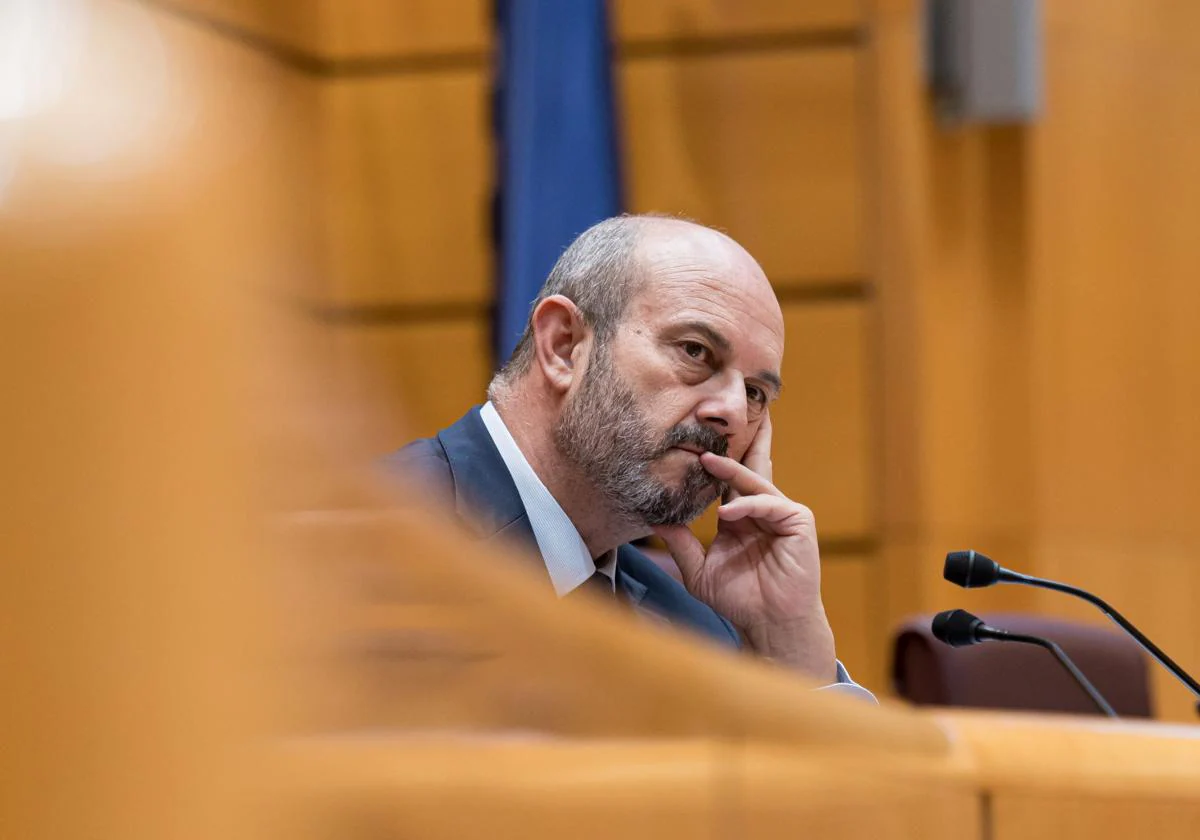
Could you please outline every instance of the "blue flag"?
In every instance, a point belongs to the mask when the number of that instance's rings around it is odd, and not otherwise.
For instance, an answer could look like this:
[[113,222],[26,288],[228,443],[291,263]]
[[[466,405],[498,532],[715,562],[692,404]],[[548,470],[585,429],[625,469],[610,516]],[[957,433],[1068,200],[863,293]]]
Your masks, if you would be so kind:
[[494,113],[498,161],[498,189],[494,216],[498,261],[498,283],[494,333],[497,364],[506,362],[522,333],[534,298],[559,255],[588,226],[621,211],[621,195],[607,11],[604,0],[496,0],[498,51]]

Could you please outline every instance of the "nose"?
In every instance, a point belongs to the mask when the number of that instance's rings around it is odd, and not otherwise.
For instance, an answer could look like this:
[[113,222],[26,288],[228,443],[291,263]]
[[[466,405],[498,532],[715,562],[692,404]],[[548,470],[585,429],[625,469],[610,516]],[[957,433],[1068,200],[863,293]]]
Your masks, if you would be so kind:
[[707,384],[711,387],[697,407],[697,416],[699,421],[711,427],[725,438],[732,439],[747,429],[749,421],[749,409],[745,383],[740,375],[730,372],[727,376],[713,377]]

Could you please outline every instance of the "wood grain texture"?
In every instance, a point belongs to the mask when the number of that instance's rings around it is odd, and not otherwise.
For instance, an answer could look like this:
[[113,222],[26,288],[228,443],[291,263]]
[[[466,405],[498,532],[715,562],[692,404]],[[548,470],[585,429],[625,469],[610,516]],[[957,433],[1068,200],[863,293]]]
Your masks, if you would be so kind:
[[[900,756],[889,756],[877,751],[860,765],[844,750],[809,754],[831,771],[827,777],[820,773],[806,781],[793,756],[769,746],[748,746],[744,765],[730,763],[739,770],[736,782],[731,776],[730,786],[737,785],[745,806],[743,815],[730,819],[731,832],[738,836],[785,839],[795,837],[799,826],[811,836],[828,837],[914,838],[987,840],[981,797],[972,783],[945,769],[949,763],[943,760],[911,762]],[[845,798],[835,789],[842,770],[854,771],[856,764],[871,791],[869,804],[861,797]],[[788,800],[802,790],[815,795],[801,803],[798,818],[789,817]],[[817,802],[827,802],[835,807],[825,810]],[[862,815],[855,812],[865,805]]]
[[1189,840],[1200,834],[1200,803],[1193,797],[1169,796],[1134,796],[1117,791],[1099,795],[1068,794],[1034,791],[1021,794],[1000,794],[992,798],[992,837],[996,840],[1059,840],[1066,837],[1119,839],[1142,835],[1169,840]]
[[282,833],[300,840],[322,840],[344,834],[346,825],[366,826],[382,837],[397,836],[395,826],[422,837],[450,839],[484,834],[502,838],[573,836],[581,838],[663,838],[733,835],[750,840],[793,837],[799,824],[815,837],[893,840],[979,840],[979,800],[957,780],[898,768],[892,757],[873,750],[856,756],[837,750],[784,750],[772,744],[710,738],[617,740],[551,739],[466,740],[437,735],[417,741],[401,739],[304,739],[289,744],[278,753],[288,803]]
[[281,48],[305,56],[314,56],[318,53],[326,14],[323,0],[140,0],[146,5],[151,6],[168,16],[178,17],[201,26],[212,25],[222,30],[222,38],[234,35],[255,43],[258,48]]
[[799,3],[786,0],[742,0],[732,3],[727,0],[618,0],[613,5],[613,23],[616,36],[623,41],[652,40],[686,40],[691,38],[771,33],[850,26],[863,22],[863,11],[858,0],[814,0]]
[[758,260],[777,286],[860,277],[864,271],[862,178],[859,115],[858,53],[851,48],[713,56],[634,58],[623,63],[619,73],[630,210],[679,213],[722,228],[741,242]]
[[886,615],[893,624],[909,614],[941,610],[952,593],[953,604],[969,610],[1019,610],[1032,608],[1037,596],[1018,587],[948,593],[940,573],[945,553],[973,547],[1016,567],[1030,561],[1034,499],[1030,405],[1030,239],[1026,211],[1029,193],[1025,137],[1017,129],[945,128],[939,126],[915,69],[920,66],[922,38],[918,4],[907,0],[880,0],[871,5],[874,34],[867,64],[870,79],[871,143],[877,177],[871,184],[873,267],[878,293],[880,448],[878,475]]
[[456,71],[430,75],[402,75],[329,81],[323,85],[324,157],[330,284],[325,302],[340,306],[481,302],[491,299],[488,227],[491,184],[486,76],[482,71]]
[[[1170,32],[1200,23],[1196,10],[1177,3],[1150,3],[1144,10],[1156,26],[1140,25],[1124,36],[1115,30],[1133,17],[1111,4],[1105,7],[1109,19],[1075,21],[1059,3],[1049,3],[1049,47],[1059,47],[1048,67],[1048,98],[1054,105],[1032,145],[1033,163],[1043,173],[1031,210],[1040,236],[1036,280],[1038,376],[1036,380],[1040,480],[1047,486],[1045,511],[1062,535],[1108,540],[1200,537],[1194,503],[1200,498],[1200,448],[1190,427],[1200,409],[1200,355],[1192,329],[1200,310],[1200,296],[1192,270],[1200,246],[1185,220],[1200,210],[1200,166],[1184,138],[1200,125],[1200,92],[1184,82],[1200,80],[1200,56],[1180,48]],[[1142,60],[1136,73],[1129,72],[1127,61]],[[1114,52],[1126,59],[1117,64],[1108,59]]]
[[361,60],[400,59],[451,54],[484,54],[490,46],[490,9],[486,0],[319,0],[145,0],[163,10],[213,22],[248,35],[252,39],[296,51],[310,65],[327,67]]
[[487,382],[491,376],[489,327],[486,318],[482,316],[427,323],[341,327],[333,327],[335,356],[339,368],[372,384],[367,390],[375,396],[377,408],[390,418],[378,431],[386,437],[378,442],[380,455],[416,438],[430,436],[454,422],[472,406],[484,401]]
[[929,716],[942,723],[955,744],[970,755],[972,770],[981,786],[996,793],[1036,791],[1065,794],[1124,794],[1135,799],[1180,796],[1200,800],[1196,776],[1200,763],[1200,728],[1147,721],[1110,720],[1096,717],[973,710],[940,710]]
[[1200,762],[1200,728],[1076,718],[1055,715],[1003,714],[963,711],[934,713],[958,746],[972,780],[988,796],[984,836],[1004,840],[1054,840],[1065,837],[1124,838],[1149,833],[1156,837],[1188,839],[1200,828],[1200,787],[1196,775]]
[[[1200,212],[1200,167],[1189,138],[1200,128],[1200,58],[1179,34],[1200,24],[1200,10],[1189,4],[1154,2],[1142,4],[1137,15],[1115,3],[1103,3],[1083,20],[1070,13],[1070,3],[1050,2],[1047,6],[1047,115],[1031,146],[1033,171],[1041,173],[1030,209],[1039,237],[1034,273],[1036,374],[1032,383],[1042,570],[1107,594],[1191,673],[1200,669],[1200,618],[1193,607],[1200,596],[1200,516],[1200,443],[1193,431],[1200,412],[1200,344],[1193,333],[1200,314],[1200,291],[1194,279],[1200,244],[1187,220]],[[1192,721],[1194,701],[1171,678],[1156,672],[1160,710],[1169,717]]]
[[332,61],[455,53],[483,53],[490,48],[492,9],[488,0],[354,0],[322,0],[323,25],[320,48],[324,57]]
[[777,484],[791,496],[813,508],[820,532],[824,538],[864,538],[874,534],[869,348],[868,305],[862,302],[840,302],[827,304],[791,305],[784,308],[786,336],[785,358],[782,371],[786,391],[772,411],[774,430],[773,458]]
[[822,560],[822,596],[826,611],[835,636],[837,655],[854,680],[881,697],[891,692],[885,671],[887,660],[887,626],[878,620],[880,594],[879,559],[870,555],[824,554]]

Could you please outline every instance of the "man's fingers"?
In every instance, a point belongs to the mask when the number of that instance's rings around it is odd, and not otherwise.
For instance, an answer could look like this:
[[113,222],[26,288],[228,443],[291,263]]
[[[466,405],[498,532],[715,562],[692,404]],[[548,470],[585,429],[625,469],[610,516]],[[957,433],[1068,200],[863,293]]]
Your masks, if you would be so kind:
[[[770,481],[745,465],[726,457],[709,452],[701,455],[701,464],[710,475],[728,484],[730,488],[742,496],[756,494],[783,495]],[[731,494],[728,498],[736,498]]]
[[[763,418],[755,435],[741,461],[749,469],[769,482],[773,482],[773,467],[771,457],[772,439],[773,431],[769,411],[764,411]],[[722,502],[728,502],[740,497],[741,493],[732,486],[727,486]]]
[[658,526],[653,529],[655,534],[662,539],[680,571],[685,583],[695,579],[704,566],[705,552],[703,545],[685,525],[675,526]]
[[733,522],[749,518],[765,525],[771,530],[781,534],[801,533],[807,525],[812,524],[812,513],[808,508],[783,497],[771,495],[758,494],[741,497],[719,507],[717,516],[724,522]]
[[771,455],[773,430],[769,410],[764,410],[763,418],[755,436],[741,462],[754,472],[769,481],[773,481]]

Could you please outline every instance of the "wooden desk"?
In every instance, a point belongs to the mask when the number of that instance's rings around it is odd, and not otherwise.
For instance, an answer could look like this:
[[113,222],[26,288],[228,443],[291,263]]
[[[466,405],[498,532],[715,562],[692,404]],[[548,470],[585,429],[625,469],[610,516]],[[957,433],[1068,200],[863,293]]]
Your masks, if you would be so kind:
[[973,780],[981,796],[982,816],[991,840],[1038,840],[1042,838],[1200,838],[1200,727],[1140,722],[1135,723],[1063,716],[959,712],[939,712],[933,716],[945,727],[965,775]]

